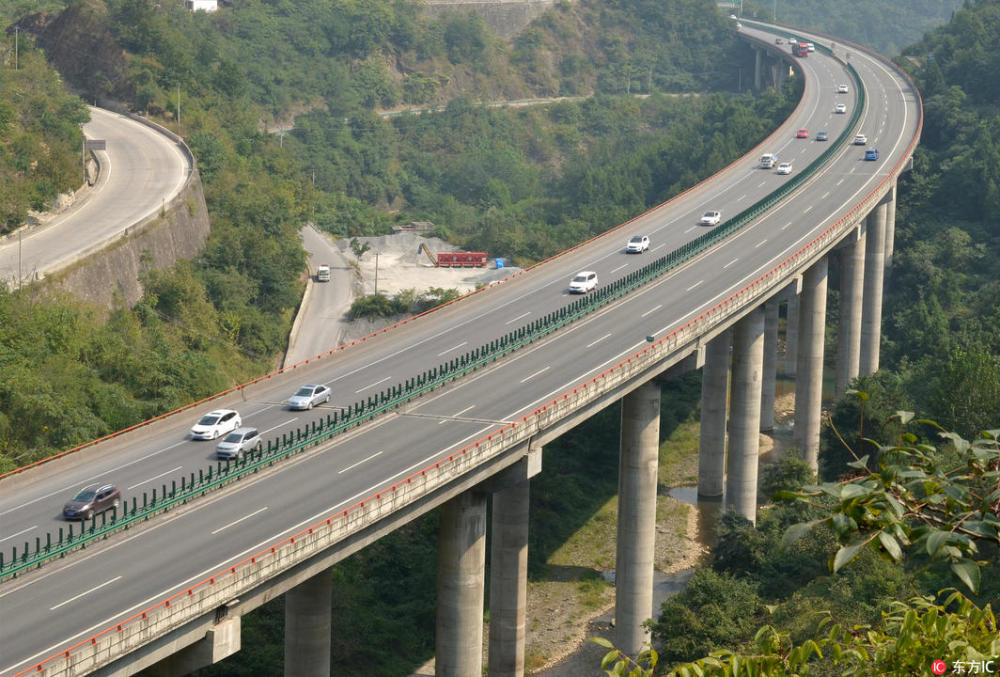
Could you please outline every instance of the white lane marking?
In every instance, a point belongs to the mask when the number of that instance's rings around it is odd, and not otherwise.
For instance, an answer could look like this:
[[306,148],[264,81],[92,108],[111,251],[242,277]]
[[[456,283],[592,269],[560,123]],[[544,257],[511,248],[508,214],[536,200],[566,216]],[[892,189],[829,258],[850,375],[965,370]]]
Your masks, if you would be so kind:
[[107,471],[54,491],[31,500],[19,504],[17,508],[12,508],[8,510],[0,512],[0,517],[38,502],[59,494],[63,494],[71,490],[100,480],[109,474],[118,471],[146,460],[152,457],[187,443],[187,440],[183,440],[124,464],[111,467]]
[[530,311],[528,312],[522,313],[522,314],[518,316],[513,318],[505,323],[506,324],[508,325],[526,317],[531,314]]
[[810,206],[806,208],[803,212],[803,214],[806,214],[810,212],[814,207],[814,205],[810,205]]
[[50,611],[53,611],[80,598],[92,593],[113,583],[121,579],[121,574],[112,579],[90,589],[52,607],[50,607]]
[[354,392],[359,393],[363,391],[374,387],[391,379],[391,377],[387,377],[369,385],[362,387]]
[[457,349],[467,345],[467,341],[461,343],[438,354],[439,357],[444,355]]
[[723,269],[727,269],[738,261],[738,258],[734,258],[728,263],[723,266]]
[[830,195],[830,191],[828,191],[822,195],[821,199],[825,199]]
[[737,201],[741,201],[745,199],[747,195],[745,194],[744,194],[737,198]]
[[651,251],[655,251],[662,248],[666,246],[666,244],[664,243],[652,248]]
[[338,470],[338,474],[342,474],[351,470],[377,457],[383,453],[382,451],[378,451],[368,457],[357,462],[339,471]]
[[698,282],[691,286],[685,290],[689,292],[701,285],[704,281],[705,280],[699,280]]
[[272,431],[285,426],[298,420],[298,416],[291,419],[282,423],[278,424],[260,432],[259,434],[262,435],[266,434]]
[[252,513],[240,518],[217,529],[211,532],[211,535],[215,535],[225,530],[257,515],[258,514],[267,510],[267,506],[265,506]]
[[758,248],[767,242],[767,240],[766,238],[762,240],[755,245],[755,248]]
[[685,234],[690,232],[699,227],[697,226],[693,226],[684,231]]
[[659,310],[663,307],[662,304],[661,304],[640,315],[641,318],[644,318],[653,313]]
[[28,532],[36,528],[39,525],[34,525],[27,528],[3,538],[0,538],[0,542],[14,538],[20,535]]
[[612,336],[612,333],[608,333],[603,336],[597,339],[586,346],[587,348],[591,348],[592,347],[598,343]]
[[549,370],[550,366],[547,366],[542,369],[537,371],[525,378],[519,382],[523,384],[536,376],[541,374],[548,370]]
[[781,230],[784,230],[788,228],[792,223],[793,222],[789,222],[787,223],[781,227]]
[[624,264],[622,265],[617,267],[611,270],[610,273],[613,273],[618,271],[624,268],[628,267],[628,264]]
[[133,485],[127,487],[127,490],[131,490],[142,485],[160,478],[183,468],[183,466],[179,466],[175,468],[164,472],[158,475]]
[[767,181],[762,181],[762,182],[758,184],[758,188],[761,187],[765,186],[766,182]]
[[443,419],[438,422],[438,426],[444,423],[449,422],[450,418],[456,418],[460,416],[474,408],[475,408],[475,405],[472,405],[452,415],[448,418]]

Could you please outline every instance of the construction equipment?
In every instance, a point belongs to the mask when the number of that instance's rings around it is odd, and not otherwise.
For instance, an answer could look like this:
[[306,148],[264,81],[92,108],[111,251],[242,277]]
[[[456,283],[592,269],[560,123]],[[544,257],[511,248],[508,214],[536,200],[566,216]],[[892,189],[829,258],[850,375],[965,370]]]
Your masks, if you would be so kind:
[[440,252],[435,256],[423,242],[419,245],[418,254],[421,249],[436,267],[487,267],[487,252],[468,252],[464,251],[446,252]]

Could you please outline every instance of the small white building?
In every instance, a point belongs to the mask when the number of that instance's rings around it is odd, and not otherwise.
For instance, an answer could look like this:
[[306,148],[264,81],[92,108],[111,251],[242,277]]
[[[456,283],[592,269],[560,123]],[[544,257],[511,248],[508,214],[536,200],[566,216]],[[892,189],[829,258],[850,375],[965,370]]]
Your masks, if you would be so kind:
[[214,12],[218,10],[218,0],[186,0],[187,9],[191,11],[197,11]]

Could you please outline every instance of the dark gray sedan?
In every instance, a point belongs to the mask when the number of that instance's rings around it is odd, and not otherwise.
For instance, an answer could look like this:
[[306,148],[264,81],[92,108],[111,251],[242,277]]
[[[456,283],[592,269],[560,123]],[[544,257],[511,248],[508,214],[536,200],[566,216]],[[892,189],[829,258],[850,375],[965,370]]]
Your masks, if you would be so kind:
[[62,514],[65,519],[73,519],[86,520],[113,507],[119,506],[121,501],[120,492],[114,485],[101,483],[89,485],[81,489],[74,498],[65,504]]

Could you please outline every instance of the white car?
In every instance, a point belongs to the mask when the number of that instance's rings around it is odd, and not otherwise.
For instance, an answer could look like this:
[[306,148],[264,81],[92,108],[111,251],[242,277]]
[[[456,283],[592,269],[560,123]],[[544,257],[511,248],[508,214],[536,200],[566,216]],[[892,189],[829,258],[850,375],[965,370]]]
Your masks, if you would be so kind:
[[788,162],[784,162],[779,164],[777,168],[776,173],[780,175],[789,175],[792,171],[792,164]]
[[842,103],[837,103],[835,106],[835,113],[839,114],[843,114],[846,113],[846,104]]
[[312,409],[316,404],[329,402],[331,398],[331,391],[329,387],[321,384],[308,384],[300,387],[296,392],[288,401],[289,408],[295,410],[305,410]]
[[598,284],[598,278],[596,272],[590,271],[582,271],[575,276],[571,281],[569,287],[570,293],[579,293],[584,294],[589,292],[596,288]]
[[649,237],[644,235],[642,236],[633,236],[628,242],[626,246],[626,253],[642,253],[648,250],[650,243]]
[[867,136],[863,134],[857,134],[854,138],[853,145],[867,145],[868,141]]
[[847,84],[840,84],[837,88],[837,93],[845,94],[849,92],[849,88]]
[[721,220],[721,212],[712,210],[714,211],[706,211],[699,221],[700,225],[714,226],[719,224]]
[[193,439],[202,440],[213,440],[240,427],[242,422],[240,415],[234,410],[221,409],[213,411],[204,415],[190,431]]

